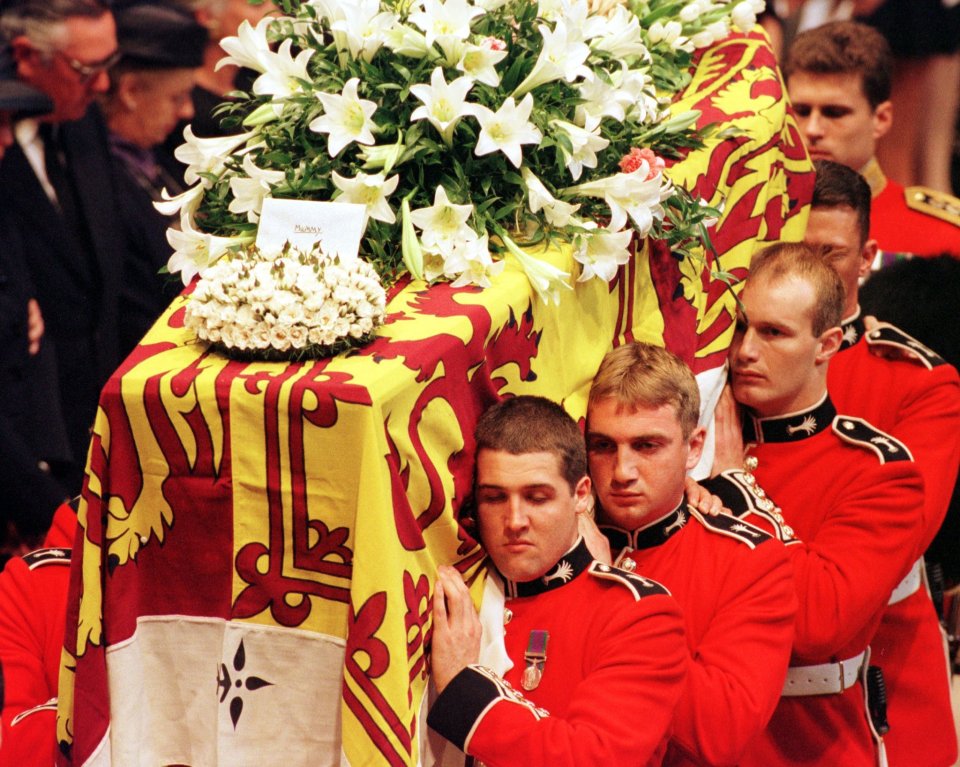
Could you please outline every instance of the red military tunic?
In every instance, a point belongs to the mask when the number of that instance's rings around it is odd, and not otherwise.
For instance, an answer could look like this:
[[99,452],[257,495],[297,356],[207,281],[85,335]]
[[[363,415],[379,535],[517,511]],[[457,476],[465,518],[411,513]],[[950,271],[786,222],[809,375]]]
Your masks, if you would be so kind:
[[[589,765],[660,765],[670,724],[682,690],[687,665],[681,614],[674,599],[657,583],[594,561],[581,540],[545,577],[529,583],[507,583],[505,646],[514,667],[502,678],[481,666],[470,666],[459,673],[440,694],[431,709],[427,721],[434,730],[486,766],[522,765],[526,767],[585,767]],[[539,685],[527,691],[521,682],[532,631],[550,632]]]
[[[66,605],[70,568],[70,548],[50,547],[10,560],[0,576],[0,663],[3,671],[4,691],[0,748],[0,766],[5,767],[48,767],[54,763],[57,749],[56,734],[56,712],[58,683],[65,626]],[[65,504],[56,511],[52,529],[45,542],[71,545],[77,514]]]
[[[914,562],[922,533],[920,510],[923,499],[923,481],[904,446],[860,420],[837,413],[826,396],[816,408],[779,418],[746,419],[744,437],[757,461],[756,480],[780,506],[787,525],[783,534],[797,536],[786,545],[792,560],[799,603],[791,667],[800,667],[848,661],[863,652],[874,634],[890,594]],[[856,663],[843,691],[782,698],[768,726],[748,750],[741,767],[775,767],[779,765],[843,765],[847,767],[876,767],[876,750],[865,709],[862,683],[856,681]],[[752,511],[747,518],[759,522],[765,518],[761,511]],[[772,522],[768,528],[781,535],[779,527]],[[842,677],[836,665],[830,678]]]
[[861,172],[869,184],[872,192],[870,237],[878,242],[885,263],[899,254],[910,254],[929,257],[948,253],[960,259],[960,199],[925,187],[904,187],[886,178],[876,161],[872,159]]
[[792,646],[796,599],[791,569],[783,544],[758,528],[728,515],[706,518],[684,504],[669,515],[632,532],[609,526],[601,526],[621,567],[653,578],[668,588],[683,610],[687,644],[691,660],[685,689],[675,715],[665,765],[736,765],[748,743],[764,728],[779,700]]
[[[844,323],[844,344],[829,366],[828,391],[840,411],[862,417],[907,445],[924,479],[923,536],[919,551],[925,551],[942,524],[953,490],[960,461],[960,377],[952,366],[899,330],[889,325],[866,334],[859,314]],[[950,698],[950,682],[941,627],[928,590],[922,586],[888,608],[872,642],[872,663],[883,667],[888,696],[888,717],[891,729],[884,739],[892,766],[950,767],[957,759],[957,743]],[[887,359],[876,352],[887,347],[912,355],[912,359]]]

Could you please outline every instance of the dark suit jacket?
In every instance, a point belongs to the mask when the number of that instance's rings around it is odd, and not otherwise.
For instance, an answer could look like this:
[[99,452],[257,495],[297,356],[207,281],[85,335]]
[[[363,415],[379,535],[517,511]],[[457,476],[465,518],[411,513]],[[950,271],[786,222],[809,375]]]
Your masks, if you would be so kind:
[[153,206],[153,201],[161,199],[160,192],[165,187],[170,194],[177,194],[183,191],[176,180],[168,177],[162,170],[159,179],[149,179],[115,154],[113,160],[120,193],[120,212],[128,245],[121,291],[119,314],[119,336],[121,355],[129,354],[170,303],[184,288],[178,276],[159,272],[166,265],[173,251],[166,238],[167,227],[178,220],[178,215],[171,219],[159,213]]
[[85,224],[88,247],[84,247],[83,238],[72,235],[60,212],[48,199],[19,145],[9,148],[0,167],[0,202],[20,232],[27,261],[47,328],[47,338],[55,348],[60,382],[61,401],[73,452],[81,467],[85,459],[100,389],[119,362],[118,327],[119,288],[124,260],[124,236],[117,212],[118,199],[104,125],[98,112],[93,108],[82,120],[63,124],[60,129],[67,167],[74,186],[78,210]]
[[[59,388],[52,346],[42,340],[39,355],[29,355],[27,336],[27,302],[34,294],[16,228],[10,225],[4,210],[0,207],[0,488],[0,522],[14,521],[21,536],[30,536],[45,532],[56,508],[69,494],[65,484],[60,483],[53,474],[67,468],[72,458],[61,413]],[[51,467],[52,471],[40,470],[41,460]]]

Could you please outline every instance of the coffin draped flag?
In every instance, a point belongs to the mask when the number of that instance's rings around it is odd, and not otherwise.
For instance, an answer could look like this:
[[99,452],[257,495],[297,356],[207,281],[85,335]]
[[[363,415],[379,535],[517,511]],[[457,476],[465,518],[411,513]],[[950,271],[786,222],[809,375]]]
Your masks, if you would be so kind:
[[[674,103],[675,112],[699,109],[701,121],[736,129],[669,168],[673,180],[723,208],[707,267],[674,258],[660,242],[645,242],[612,282],[576,283],[555,306],[539,302],[517,264],[509,265],[488,290],[404,282],[393,289],[386,322],[371,345],[334,359],[290,364],[237,362],[209,352],[183,326],[185,296],[179,297],[105,386],[96,420],[79,516],[60,689],[57,735],[62,765],[285,765],[416,765],[421,760],[422,712],[427,682],[432,580],[438,564],[453,564],[468,578],[477,601],[483,589],[483,552],[457,515],[470,488],[476,419],[485,408],[505,395],[538,394],[560,401],[575,418],[583,418],[591,379],[609,348],[633,339],[663,344],[693,365],[709,408],[719,389],[732,323],[733,295],[709,275],[710,268],[744,276],[751,255],[766,242],[801,239],[812,187],[812,170],[787,104],[772,53],[761,35],[744,35],[719,43],[700,56],[693,81]],[[576,267],[569,251],[554,248],[539,255],[569,272]]]

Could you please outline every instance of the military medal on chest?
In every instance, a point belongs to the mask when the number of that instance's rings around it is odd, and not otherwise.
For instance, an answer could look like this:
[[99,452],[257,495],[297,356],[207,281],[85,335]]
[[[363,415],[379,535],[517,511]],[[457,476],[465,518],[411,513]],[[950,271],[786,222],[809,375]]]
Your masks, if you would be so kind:
[[547,655],[547,645],[549,632],[542,630],[531,630],[524,656],[525,666],[521,679],[521,686],[528,691],[536,689],[541,681]]

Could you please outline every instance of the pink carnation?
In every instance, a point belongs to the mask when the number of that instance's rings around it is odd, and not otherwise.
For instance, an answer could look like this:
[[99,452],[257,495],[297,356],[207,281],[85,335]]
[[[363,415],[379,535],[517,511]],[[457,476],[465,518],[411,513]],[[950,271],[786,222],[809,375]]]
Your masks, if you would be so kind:
[[486,37],[482,42],[481,47],[494,51],[501,51],[506,50],[506,42],[498,38],[492,37]]
[[651,149],[633,147],[628,154],[623,157],[619,162],[619,166],[622,172],[627,173],[631,173],[637,170],[645,160],[648,163],[649,169],[646,180],[653,178],[663,170],[665,166],[664,160],[656,155]]

